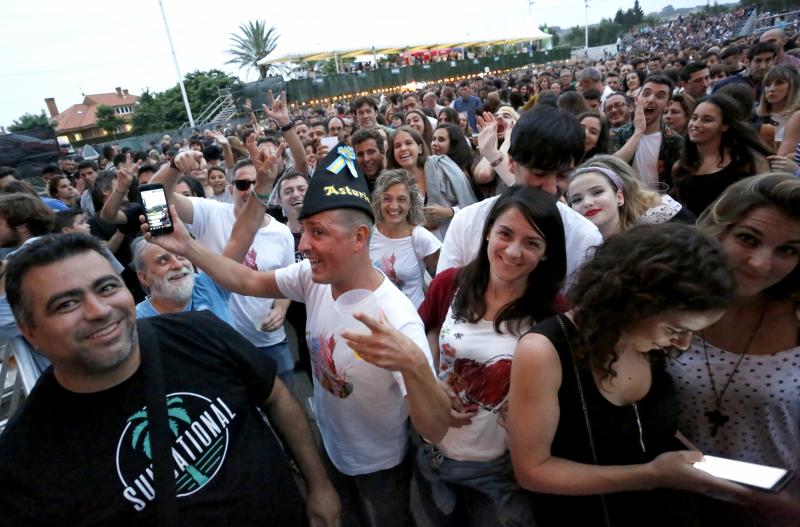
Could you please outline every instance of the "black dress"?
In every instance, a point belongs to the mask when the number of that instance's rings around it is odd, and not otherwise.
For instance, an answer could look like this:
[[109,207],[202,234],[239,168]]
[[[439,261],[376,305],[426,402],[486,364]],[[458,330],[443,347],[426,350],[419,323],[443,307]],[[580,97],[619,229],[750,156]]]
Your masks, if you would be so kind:
[[730,163],[719,171],[702,175],[692,175],[676,184],[677,192],[681,202],[694,214],[699,217],[702,212],[721,195],[728,186],[752,174],[747,173]]
[[[653,366],[652,386],[647,395],[634,406],[615,406],[598,391],[590,369],[579,368],[597,459],[599,465],[630,465],[646,463],[664,452],[683,449],[674,436],[677,429],[677,410],[672,379],[662,366]],[[560,413],[559,421],[551,447],[552,456],[587,464],[594,464],[588,433],[569,345],[559,324],[558,317],[552,317],[536,325],[530,332],[541,334],[549,339],[557,350],[562,367],[562,383],[558,393]],[[670,526],[691,525],[696,512],[696,499],[693,495],[660,489],[653,491],[635,491],[606,494],[605,499],[611,526]],[[538,527],[561,526],[605,526],[603,504],[600,496],[564,496],[533,494],[534,514]],[[561,316],[570,338],[575,339],[575,327],[568,318]],[[638,410],[641,433],[637,421],[636,410]]]

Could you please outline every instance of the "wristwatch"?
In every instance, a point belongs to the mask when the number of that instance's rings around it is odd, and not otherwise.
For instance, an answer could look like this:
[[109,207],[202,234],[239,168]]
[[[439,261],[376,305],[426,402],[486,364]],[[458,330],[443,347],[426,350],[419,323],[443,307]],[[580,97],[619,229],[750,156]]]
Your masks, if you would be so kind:
[[287,132],[293,128],[295,124],[294,120],[290,119],[288,123],[284,126],[280,127],[281,132]]
[[490,166],[493,168],[495,168],[501,164],[504,159],[504,154],[501,154],[499,158],[492,162],[490,162]]

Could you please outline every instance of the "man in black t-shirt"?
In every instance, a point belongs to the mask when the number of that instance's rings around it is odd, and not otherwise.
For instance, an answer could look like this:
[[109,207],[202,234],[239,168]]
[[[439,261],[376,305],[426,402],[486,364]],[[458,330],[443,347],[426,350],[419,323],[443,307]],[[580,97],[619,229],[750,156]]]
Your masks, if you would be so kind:
[[[303,504],[281,448],[261,414],[262,409],[293,454],[308,485],[306,510],[313,525],[337,526],[339,519],[339,502],[321,464],[302,410],[276,375],[276,363],[259,353],[249,342],[209,312],[191,312],[152,318],[136,323],[133,299],[93,238],[82,234],[69,234],[32,241],[10,259],[7,272],[7,297],[23,335],[52,362],[0,439],[0,525],[154,525],[159,518],[153,460],[163,459],[145,403],[157,377],[151,365],[161,362],[170,452],[165,458],[175,478],[176,507],[182,525],[306,525]],[[144,324],[148,325],[158,346],[139,347]]]

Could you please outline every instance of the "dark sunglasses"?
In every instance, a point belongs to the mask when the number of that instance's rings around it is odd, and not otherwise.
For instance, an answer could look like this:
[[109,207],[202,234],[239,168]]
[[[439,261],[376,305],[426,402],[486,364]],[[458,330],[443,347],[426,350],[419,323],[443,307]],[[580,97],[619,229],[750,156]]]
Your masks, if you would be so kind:
[[247,180],[237,180],[233,181],[233,183],[238,190],[241,191],[247,191],[252,186],[255,184],[255,181]]

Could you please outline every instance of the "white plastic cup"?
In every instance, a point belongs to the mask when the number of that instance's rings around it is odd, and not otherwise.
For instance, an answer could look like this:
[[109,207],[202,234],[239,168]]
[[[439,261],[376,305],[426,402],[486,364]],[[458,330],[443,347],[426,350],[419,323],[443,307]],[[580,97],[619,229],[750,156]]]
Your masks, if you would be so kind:
[[369,334],[372,332],[363,323],[354,318],[353,313],[360,312],[374,319],[378,319],[378,308],[376,295],[371,291],[364,289],[353,289],[342,294],[335,300],[335,308],[341,322],[342,329],[362,334]]

